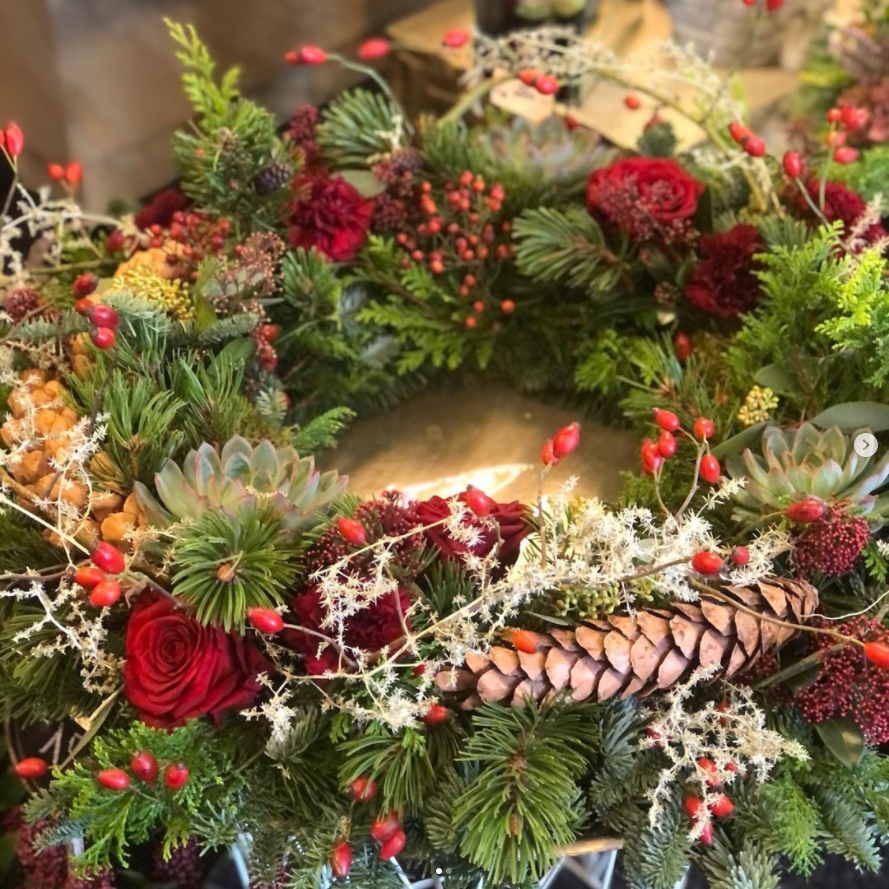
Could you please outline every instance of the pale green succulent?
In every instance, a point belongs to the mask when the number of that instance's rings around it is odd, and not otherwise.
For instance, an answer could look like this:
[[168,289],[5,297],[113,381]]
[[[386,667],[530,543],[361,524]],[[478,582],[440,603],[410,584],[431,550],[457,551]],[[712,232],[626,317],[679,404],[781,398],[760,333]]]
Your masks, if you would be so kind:
[[282,526],[289,535],[294,536],[312,523],[317,514],[345,490],[347,479],[332,471],[322,474],[315,470],[313,457],[302,457],[291,447],[276,448],[269,440],[263,440],[255,447],[242,437],[236,435],[224,445],[220,453],[212,444],[205,443],[187,455],[181,466],[169,459],[155,476],[155,485],[160,501],[141,483],[135,484],[135,496],[149,525],[163,529],[177,522],[198,520],[207,510],[224,510],[237,516],[260,505],[268,507],[281,518]]
[[733,478],[747,478],[744,489],[735,495],[735,516],[741,521],[783,511],[794,502],[812,497],[818,498],[828,505],[833,502],[841,503],[877,521],[889,510],[889,493],[878,496],[874,494],[889,480],[889,451],[877,459],[876,454],[866,458],[857,454],[853,446],[855,438],[867,429],[858,430],[849,437],[836,427],[822,431],[810,423],[805,423],[796,428],[784,430],[776,426],[769,426],[762,432],[762,454],[756,454],[749,449],[726,460],[726,469]]

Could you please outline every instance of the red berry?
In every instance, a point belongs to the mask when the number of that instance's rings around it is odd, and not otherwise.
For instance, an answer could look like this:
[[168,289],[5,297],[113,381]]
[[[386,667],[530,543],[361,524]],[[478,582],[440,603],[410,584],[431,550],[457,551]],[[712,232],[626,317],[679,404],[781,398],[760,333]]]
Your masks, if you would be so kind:
[[16,775],[24,780],[37,779],[47,774],[49,769],[48,763],[43,759],[39,757],[29,757],[19,761],[15,766]]
[[516,305],[514,301],[510,299],[506,299],[502,301],[500,306],[501,310],[504,314],[511,314],[515,311]]
[[558,79],[551,75],[542,75],[537,78],[535,85],[536,90],[543,95],[554,95],[559,90],[559,84]]
[[358,52],[358,57],[363,61],[377,61],[387,56],[392,49],[391,44],[386,38],[370,38],[362,43],[359,47]]
[[114,308],[103,304],[99,304],[94,306],[89,316],[91,323],[100,328],[105,328],[116,329],[119,324],[119,318],[118,314]]
[[647,475],[655,475],[662,469],[664,462],[664,458],[659,453],[655,453],[651,458],[643,458],[643,472]]
[[719,481],[721,471],[719,461],[711,454],[706,454],[702,456],[700,464],[700,475],[703,480],[709,483],[714,484]]
[[99,284],[99,279],[94,273],[88,272],[84,272],[76,278],[72,286],[73,295],[78,299],[92,294],[97,288]]
[[73,187],[77,185],[82,181],[83,173],[83,168],[81,162],[73,161],[65,168],[64,177],[67,183]]
[[733,811],[734,807],[732,802],[726,794],[718,794],[708,798],[707,806],[711,814],[719,818],[728,817]]
[[706,845],[712,845],[714,838],[713,823],[709,823],[704,826],[700,836],[700,841]]
[[677,450],[677,443],[675,437],[669,431],[664,431],[659,438],[657,444],[657,450],[659,455],[665,459],[668,459],[674,456]]
[[640,98],[636,95],[631,93],[626,95],[624,99],[624,103],[627,108],[631,110],[636,110],[640,108],[641,104]]
[[11,122],[4,131],[5,141],[5,146],[10,156],[14,158],[22,153],[24,145],[24,134],[20,127],[15,123]]
[[864,650],[866,657],[877,666],[883,669],[889,669],[889,645],[885,642],[878,641],[865,643]]
[[853,162],[857,160],[859,153],[857,149],[845,146],[836,149],[833,154],[833,158],[837,163],[845,165]]
[[677,415],[673,412],[657,408],[654,412],[654,419],[656,424],[662,429],[670,433],[678,431],[681,425],[680,421]]
[[707,757],[699,757],[697,760],[697,765],[700,770],[705,773],[707,786],[714,787],[722,785],[718,770],[713,760]]
[[697,420],[694,425],[694,433],[695,437],[704,440],[711,438],[715,432],[715,426],[711,420],[702,417]]
[[731,559],[733,564],[739,567],[742,567],[748,564],[750,559],[750,553],[746,546],[735,546],[731,552]]
[[95,547],[90,556],[91,561],[99,568],[109,574],[114,575],[122,573],[126,568],[125,560],[122,554],[113,546],[109,543],[102,541]]
[[300,64],[300,56],[299,51],[295,50],[289,50],[284,54],[284,59],[288,64],[296,66]]
[[839,123],[842,119],[842,112],[840,108],[834,107],[827,112],[825,116],[827,123]]
[[687,796],[684,801],[684,809],[689,818],[696,819],[703,809],[703,802],[700,798],[693,796]]
[[49,163],[47,166],[47,171],[51,180],[56,181],[61,181],[65,175],[65,169],[61,164],[55,163]]
[[474,329],[477,325],[477,318],[470,316],[465,319],[465,326],[470,329]]
[[786,517],[792,522],[802,524],[810,523],[819,520],[823,516],[826,510],[825,504],[819,498],[813,497],[808,497],[790,505],[785,512]]
[[397,856],[404,848],[406,844],[406,836],[403,830],[398,828],[381,844],[380,851],[380,858],[385,861]]
[[509,639],[510,644],[517,650],[527,654],[532,654],[537,652],[538,648],[538,640],[535,634],[527,630],[519,629],[513,632]]
[[108,789],[115,791],[122,791],[128,788],[130,784],[130,777],[125,771],[115,768],[110,768],[99,771],[96,777],[99,783]]
[[537,80],[540,75],[538,71],[531,69],[524,69],[519,71],[518,76],[519,80],[524,84],[528,86],[534,86]]
[[442,41],[444,46],[450,48],[460,48],[469,42],[470,36],[469,31],[458,28],[447,31],[444,36]]
[[692,343],[690,338],[684,333],[677,333],[674,339],[674,348],[677,358],[680,362],[685,363],[691,355],[692,349]]
[[655,464],[661,465],[663,461],[656,444],[650,439],[645,439],[640,449],[640,454],[643,467],[655,467]]
[[754,157],[763,157],[766,152],[766,146],[764,140],[758,136],[752,135],[744,142],[744,150],[750,155]]
[[278,612],[268,608],[250,608],[247,612],[247,618],[251,625],[260,632],[272,635],[281,631],[284,626],[284,621],[282,616]]
[[347,542],[355,546],[364,546],[367,542],[366,532],[364,526],[358,521],[354,519],[346,517],[340,517],[337,521],[337,527],[340,534]]
[[376,782],[362,776],[354,780],[350,786],[350,795],[356,800],[360,802],[366,802],[371,800],[377,795],[377,786]]
[[84,565],[76,569],[74,576],[74,580],[77,584],[86,588],[91,589],[105,579],[105,573],[94,566]]
[[92,341],[97,348],[104,351],[113,347],[116,341],[116,334],[113,329],[105,327],[98,327],[93,330],[90,335]]
[[472,513],[478,517],[485,517],[489,516],[495,504],[484,492],[479,489],[470,486],[465,493],[465,503]]
[[164,771],[164,783],[167,788],[176,791],[184,787],[188,782],[190,776],[188,768],[182,763],[169,764]]
[[784,4],[784,0],[767,0],[766,7],[768,12],[773,12],[779,9]]
[[559,429],[553,438],[553,454],[559,460],[575,451],[579,444],[580,440],[580,428],[579,424],[575,422]]
[[704,551],[695,554],[691,561],[692,567],[697,573],[708,576],[717,575],[721,570],[723,566],[723,559],[717,554],[712,552]]
[[94,302],[87,297],[84,297],[77,300],[74,307],[76,312],[82,316],[88,316],[92,311],[94,307]]
[[870,118],[870,115],[867,109],[849,105],[845,105],[841,110],[841,116],[843,124],[850,130],[856,130],[861,129],[866,126]]
[[443,723],[447,720],[449,713],[449,709],[436,701],[422,717],[424,724],[431,727],[439,725]]
[[91,592],[89,597],[90,603],[98,607],[109,607],[118,601],[121,595],[121,589],[120,585],[117,581],[109,579],[104,579],[95,586]]
[[331,870],[334,877],[341,878],[346,878],[349,874],[351,869],[353,858],[353,853],[350,845],[346,839],[340,839],[334,846],[331,853],[330,862]]
[[738,121],[734,121],[729,124],[728,129],[732,138],[736,143],[741,144],[750,136],[750,130],[745,125]]
[[327,52],[323,48],[313,45],[306,45],[301,48],[299,52],[299,59],[302,64],[311,65],[317,65],[326,62],[328,58]]
[[369,832],[371,837],[381,842],[389,838],[400,826],[399,814],[397,810],[391,810],[389,813],[380,815],[373,821]]
[[545,441],[541,449],[541,460],[544,465],[553,466],[559,462],[553,452],[553,442],[551,438],[550,440]]
[[802,172],[802,158],[798,151],[787,151],[783,157],[783,167],[787,176],[791,178],[798,178]]
[[130,766],[136,777],[146,784],[154,785],[157,780],[159,770],[157,761],[151,753],[139,751],[132,755]]
[[125,246],[126,240],[122,232],[115,230],[107,234],[105,241],[105,249],[110,254],[116,253],[122,250]]

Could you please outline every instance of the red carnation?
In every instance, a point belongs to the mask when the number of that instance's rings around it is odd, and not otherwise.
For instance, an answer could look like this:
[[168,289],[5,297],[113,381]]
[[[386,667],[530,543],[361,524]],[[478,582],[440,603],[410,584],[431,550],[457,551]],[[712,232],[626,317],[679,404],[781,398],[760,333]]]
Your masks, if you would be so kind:
[[293,203],[289,234],[291,246],[307,248],[314,247],[334,261],[350,261],[364,245],[373,211],[373,202],[363,199],[356,189],[339,176],[310,175],[302,177],[297,183],[298,199]]
[[132,613],[126,631],[125,691],[130,702],[138,711],[141,720],[152,727],[171,728],[184,724],[188,720],[208,714],[218,723],[225,711],[250,705],[259,690],[258,674],[268,670],[269,666],[258,649],[234,632],[226,633],[220,627],[202,625],[168,599],[143,594]]
[[637,240],[659,239],[667,243],[687,243],[692,237],[694,230],[690,220],[697,210],[698,200],[704,189],[704,185],[692,177],[677,163],[671,159],[632,157],[595,171],[589,178],[587,194],[589,211],[599,215]]
[[[496,573],[502,575],[507,567],[515,562],[521,542],[529,533],[531,529],[526,517],[525,507],[518,500],[503,504],[494,502],[489,516],[498,522],[502,543],[499,553],[500,570]],[[463,521],[477,525],[481,529],[479,542],[472,550],[465,544],[453,538],[445,525],[440,524],[426,530],[426,538],[434,544],[445,558],[462,560],[462,556],[470,552],[477,557],[486,557],[498,543],[496,532],[473,517],[468,517]],[[435,495],[430,499],[416,504],[418,515],[425,526],[446,519],[451,513],[449,502],[455,498],[445,499]],[[456,499],[465,504],[467,493],[461,492]]]
[[751,309],[760,295],[760,287],[755,272],[762,266],[754,260],[754,255],[766,249],[757,229],[753,225],[739,224],[727,232],[702,236],[699,245],[700,259],[693,269],[685,290],[687,299],[695,308],[724,319],[732,318]]
[[[348,648],[359,649],[365,652],[375,652],[399,638],[403,633],[401,615],[406,615],[411,603],[408,594],[399,587],[397,600],[394,593],[389,593],[370,603],[345,621],[343,640]],[[286,643],[305,655],[304,664],[308,674],[317,675],[338,669],[339,655],[337,649],[330,644],[319,653],[319,648],[324,643],[318,636],[294,630],[284,630],[283,637]],[[331,630],[323,626],[327,613],[318,586],[309,586],[293,600],[292,607],[300,626],[325,636],[331,636]]]
[[177,188],[169,188],[161,191],[154,195],[150,202],[135,215],[134,222],[139,229],[146,230],[156,224],[166,228],[172,221],[174,214],[185,209],[190,202],[188,196]]
[[[841,235],[845,238],[851,236],[854,226],[867,210],[865,199],[839,182],[827,182],[825,186],[823,214],[825,219],[831,223],[839,221],[844,226]],[[814,226],[822,224],[820,217],[814,213],[803,195],[797,190],[795,197],[797,212]],[[888,235],[881,224],[875,222],[861,233],[861,238],[865,244],[872,244]],[[811,201],[817,206],[820,199],[820,181],[813,178],[807,182],[806,187]]]

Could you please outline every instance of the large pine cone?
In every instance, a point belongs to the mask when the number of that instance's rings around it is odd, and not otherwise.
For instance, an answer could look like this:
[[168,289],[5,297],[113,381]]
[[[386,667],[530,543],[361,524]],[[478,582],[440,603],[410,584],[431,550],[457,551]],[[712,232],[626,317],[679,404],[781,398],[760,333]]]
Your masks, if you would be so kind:
[[[519,707],[528,696],[540,700],[550,694],[567,691],[575,701],[596,697],[600,701],[615,697],[642,696],[674,686],[698,666],[720,665],[728,677],[750,668],[764,652],[777,649],[795,635],[795,630],[756,618],[719,599],[705,595],[695,604],[677,602],[669,609],[640,610],[635,617],[615,615],[599,620],[588,620],[573,630],[553,630],[548,634],[535,634],[537,649],[533,654],[495,645],[487,654],[469,653],[464,667],[444,670],[435,677],[440,690],[462,697],[464,709],[472,709],[484,701],[511,703]],[[806,620],[818,606],[818,590],[807,582],[773,577],[747,587],[727,585],[723,592],[764,616],[796,623]]]

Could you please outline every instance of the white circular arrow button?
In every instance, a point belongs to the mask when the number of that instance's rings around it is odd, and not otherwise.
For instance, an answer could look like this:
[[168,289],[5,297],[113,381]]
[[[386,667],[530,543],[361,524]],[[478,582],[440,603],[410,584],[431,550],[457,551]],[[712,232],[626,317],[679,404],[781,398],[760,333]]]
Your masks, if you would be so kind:
[[862,457],[872,457],[876,452],[878,444],[875,436],[871,433],[861,433],[854,439],[854,449],[857,454]]

